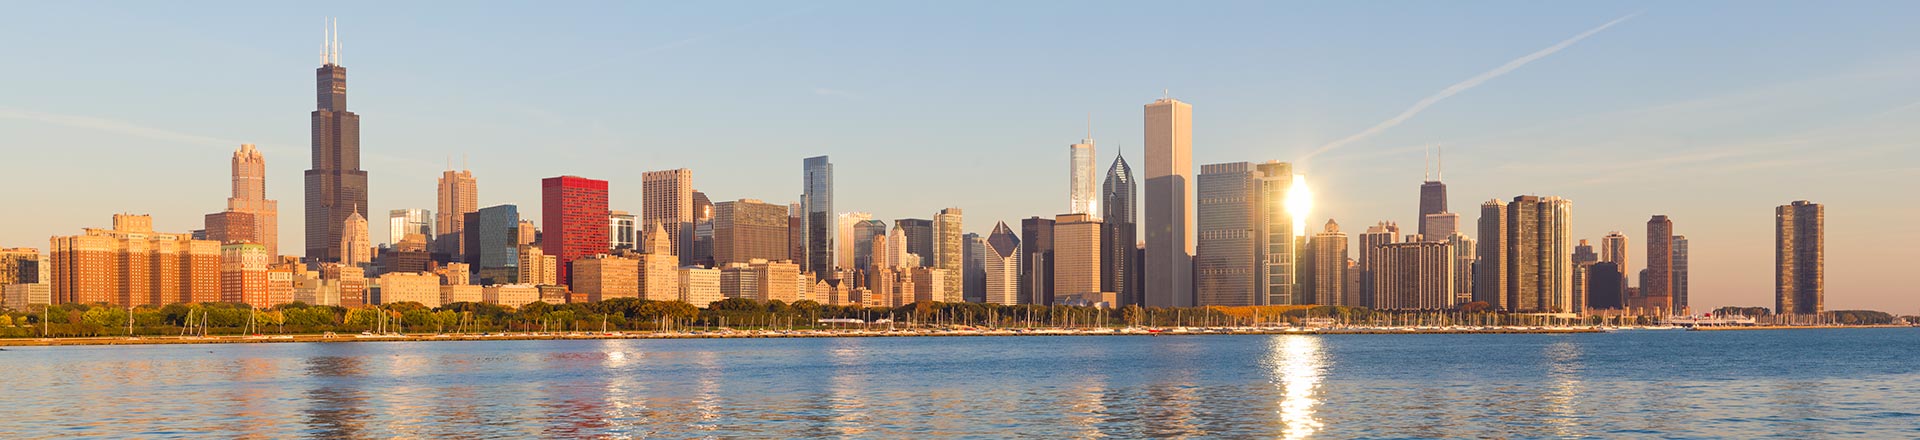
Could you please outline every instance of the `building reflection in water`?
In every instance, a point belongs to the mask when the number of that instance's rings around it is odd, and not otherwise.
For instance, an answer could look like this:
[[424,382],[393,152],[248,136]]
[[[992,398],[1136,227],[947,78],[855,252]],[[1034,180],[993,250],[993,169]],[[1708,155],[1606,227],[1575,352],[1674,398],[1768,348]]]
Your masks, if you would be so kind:
[[1577,436],[1579,414],[1577,406],[1582,385],[1579,379],[1583,372],[1580,347],[1570,341],[1562,340],[1544,347],[1544,353],[1547,364],[1550,389],[1546,393],[1547,424],[1555,436],[1564,437]]
[[869,361],[866,357],[865,340],[861,338],[840,338],[832,340],[829,359],[833,368],[829,379],[830,391],[829,405],[830,423],[835,434],[841,436],[860,436],[869,433],[869,416],[863,386],[865,379],[863,369]]
[[1270,369],[1270,380],[1281,393],[1278,414],[1282,427],[1282,437],[1290,439],[1308,438],[1324,425],[1315,416],[1315,407],[1320,403],[1316,396],[1317,389],[1326,371],[1326,361],[1319,336],[1287,335],[1270,338],[1266,363]]
[[[344,356],[316,356],[307,358],[306,367],[307,376],[314,378],[315,386],[307,392],[308,400],[305,415],[306,422],[314,437],[327,438],[358,438],[366,436],[360,422],[370,414],[366,408],[366,395],[360,388],[365,376],[363,361],[359,354],[349,354]],[[353,344],[320,344],[322,347]]]

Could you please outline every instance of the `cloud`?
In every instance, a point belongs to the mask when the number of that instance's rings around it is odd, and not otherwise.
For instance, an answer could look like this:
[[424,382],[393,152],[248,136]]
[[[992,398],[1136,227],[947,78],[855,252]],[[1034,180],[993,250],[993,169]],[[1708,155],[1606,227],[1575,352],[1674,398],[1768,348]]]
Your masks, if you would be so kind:
[[1417,102],[1399,114],[1353,135],[1331,142],[1308,154],[1302,159],[1307,159],[1370,137],[1405,122],[1438,102],[1511,72],[1527,64],[1558,52],[1606,29],[1635,17],[1640,13],[1633,13],[1616,19],[1543,49],[1511,61],[1496,68],[1450,86]]
[[47,113],[11,108],[0,107],[0,119],[13,119],[107,133],[119,134],[157,140],[193,144],[201,144],[230,148],[246,142],[209,136],[185,133],[144,126],[128,122],[96,117]]

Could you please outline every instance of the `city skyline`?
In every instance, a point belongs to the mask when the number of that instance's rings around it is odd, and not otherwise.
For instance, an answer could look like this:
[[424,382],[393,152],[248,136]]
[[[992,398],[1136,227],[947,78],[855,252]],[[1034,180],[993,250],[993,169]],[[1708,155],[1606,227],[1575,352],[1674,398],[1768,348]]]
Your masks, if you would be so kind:
[[[1510,168],[1565,167],[1580,161],[1533,156],[1490,167],[1488,163],[1504,159],[1481,145],[1452,143],[1447,135],[1420,143],[1447,144],[1455,160],[1449,183],[1456,201],[1446,210],[1459,213],[1472,213],[1470,202],[1490,198],[1507,200],[1514,194],[1559,195],[1579,202],[1572,238],[1598,239],[1608,230],[1633,231],[1648,215],[1666,214],[1687,225],[1685,234],[1701,245],[1693,261],[1693,288],[1698,291],[1694,303],[1707,306],[1765,304],[1769,298],[1771,266],[1764,251],[1771,247],[1764,209],[1794,200],[1811,199],[1837,208],[1829,239],[1833,248],[1828,288],[1834,291],[1828,309],[1875,308],[1895,311],[1912,309],[1911,288],[1897,284],[1890,275],[1871,273],[1871,269],[1890,270],[1891,261],[1874,261],[1871,256],[1892,256],[1882,249],[1902,246],[1862,246],[1859,240],[1872,238],[1861,224],[1881,207],[1870,206],[1865,200],[1881,195],[1868,190],[1864,196],[1837,189],[1811,191],[1781,188],[1767,179],[1778,166],[1771,162],[1804,159],[1788,148],[1773,146],[1776,155],[1759,158],[1730,153],[1700,157],[1698,152],[1678,157],[1678,164],[1701,167],[1725,159],[1765,159],[1752,167],[1721,171],[1718,175],[1733,180],[1701,186],[1716,188],[1727,184],[1749,191],[1733,194],[1677,191],[1671,196],[1650,190],[1633,191],[1616,176],[1534,176]],[[701,172],[702,178],[695,186],[723,200],[755,198],[782,205],[798,201],[791,184],[797,176],[787,170],[800,158],[833,154],[837,167],[839,211],[872,211],[877,218],[923,217],[944,207],[961,207],[969,213],[965,232],[988,233],[996,222],[1014,222],[1033,215],[1048,219],[1060,213],[1058,199],[1066,194],[1057,153],[1041,154],[1078,135],[1078,118],[1065,114],[1060,124],[1046,124],[1046,134],[1032,138],[1023,136],[1004,140],[1047,160],[1036,163],[1043,169],[1023,173],[1009,168],[1015,186],[1038,188],[1031,197],[1022,194],[1006,202],[993,191],[972,187],[986,180],[964,176],[999,167],[1019,167],[1001,160],[981,159],[951,167],[905,167],[910,163],[893,158],[877,162],[862,151],[832,148],[836,134],[798,132],[796,145],[763,146],[745,161],[722,152],[676,146],[649,148],[652,142],[630,141],[630,152],[612,151],[620,157],[652,157],[652,160],[624,160],[620,168],[608,168],[588,162],[533,165],[523,164],[504,150],[475,149],[473,168],[489,182],[477,206],[517,204],[532,212],[540,210],[535,186],[537,178],[564,175],[592,176],[609,181],[613,209],[640,212],[640,170],[686,167]],[[102,216],[122,212],[154,214],[155,230],[178,231],[197,229],[200,214],[217,211],[223,197],[219,190],[203,191],[202,187],[217,187],[227,180],[220,159],[242,142],[224,143],[228,140],[257,136],[267,158],[267,199],[294,200],[290,194],[298,194],[294,170],[305,169],[304,143],[284,141],[298,139],[299,127],[290,133],[267,133],[250,129],[228,129],[218,121],[219,111],[201,116],[214,122],[189,124],[166,123],[164,118],[118,125],[102,124],[99,116],[77,119],[58,117],[63,114],[17,108],[12,103],[33,104],[37,99],[7,100],[0,103],[0,129],[23,134],[32,143],[36,136],[51,136],[78,131],[92,134],[81,140],[95,144],[166,145],[168,154],[183,156],[181,164],[169,168],[165,174],[144,174],[135,155],[119,166],[130,168],[122,176],[192,182],[166,182],[177,187],[151,189],[172,197],[154,198],[149,195],[133,200],[119,200],[103,191],[86,187],[58,192],[60,198],[82,201],[64,206],[55,200],[25,201],[30,211],[52,213],[45,225],[38,219],[12,218],[5,221],[0,245],[44,248],[49,236],[68,234],[80,227],[96,225]],[[1359,141],[1317,156],[1310,151],[1349,130],[1326,127],[1327,137],[1319,142],[1299,141],[1298,145],[1265,152],[1246,152],[1247,144],[1261,145],[1270,142],[1242,137],[1238,142],[1209,132],[1210,128],[1249,124],[1248,115],[1233,114],[1233,109],[1258,100],[1195,87],[1199,92],[1170,94],[1193,107],[1194,167],[1187,175],[1198,175],[1200,163],[1279,160],[1293,162],[1311,155],[1311,159],[1295,163],[1319,194],[1316,211],[1305,222],[1316,226],[1330,218],[1356,226],[1386,220],[1405,225],[1420,225],[1419,220],[1406,217],[1420,183],[1409,170],[1388,176],[1389,171],[1419,166],[1419,161],[1392,141]],[[406,155],[434,156],[454,152],[465,154],[465,140],[428,140],[401,135],[379,140],[371,131],[360,144],[369,158],[385,157],[359,167],[373,176],[371,206],[352,206],[347,209],[371,218],[373,212],[434,206],[429,187],[441,169],[423,170],[410,162],[423,159]],[[400,54],[382,54],[379,46],[395,42],[367,41],[354,45],[354,16],[342,20],[348,47],[368,47],[369,58],[346,58],[340,65],[355,69],[355,111],[367,113],[370,121],[384,120],[385,130],[424,131],[435,124],[418,124],[421,114],[407,114],[400,105],[383,112],[367,112],[367,101],[391,103],[426,97],[410,97],[407,83],[386,75],[367,75],[369,71],[395,69],[405,61],[380,61],[382,57],[397,58]],[[1130,102],[1116,106],[1103,99],[1064,100],[1048,111],[1064,112],[1076,108],[1096,107],[1094,119],[1099,124],[1104,114],[1113,119],[1108,124],[1127,126],[1140,117],[1131,106],[1145,104],[1157,93],[1134,86],[1104,88],[1085,92],[1129,98]],[[266,112],[262,108],[287,109],[298,107],[297,88],[265,94],[279,99],[210,99],[197,105],[247,108],[249,112]],[[900,194],[876,178],[902,179],[899,167],[910,168],[905,176],[944,172],[933,168],[958,168],[967,172],[950,179],[930,176],[913,178],[922,183],[926,195],[909,200],[888,194]],[[1625,31],[1626,24],[1553,56],[1514,74],[1523,77],[1557,60],[1576,57],[1573,53]],[[1539,42],[1530,45],[1545,46],[1612,17],[1597,13],[1585,17],[1597,22],[1540,32]],[[298,78],[301,70],[312,67],[311,51],[292,45],[283,48],[263,47],[275,60],[283,56],[306,59],[306,67],[276,73],[287,78]],[[288,208],[280,226],[283,242],[292,243],[302,239],[294,216],[302,211]],[[1123,157],[1139,158],[1140,141],[1125,134],[1109,144]],[[1434,107],[1430,117],[1443,119],[1474,111],[1473,104]],[[1385,131],[1379,136],[1387,138],[1421,132],[1417,117],[1403,126]],[[30,168],[68,169],[60,159],[29,158]],[[1880,109],[1879,118],[1896,118],[1915,109],[1911,105]],[[1356,109],[1352,113],[1369,115],[1396,112],[1395,105],[1383,104],[1378,108]],[[542,141],[523,140],[519,155],[548,147]],[[1648,240],[1636,236],[1627,255],[1641,256]],[[128,126],[172,126],[182,131],[123,130]],[[992,121],[1029,130],[1020,119],[1033,119],[1035,115]],[[1911,151],[1882,151],[1878,158],[1897,159],[1914,155]],[[1683,196],[1688,194],[1730,199],[1701,204]],[[1608,186],[1630,195],[1630,201],[1609,200]],[[1506,61],[1500,56],[1479,57],[1485,69]],[[1351,175],[1373,173],[1364,185],[1348,185]],[[1914,173],[1897,171],[1878,177],[1895,182]],[[139,99],[116,99],[99,104],[112,106],[131,105]],[[1915,209],[1909,206],[1878,213],[1898,217]],[[1648,21],[1658,13],[1649,12],[1627,23],[1633,26]],[[1912,240],[1912,232],[1894,232],[1893,240]],[[1593,189],[1567,186],[1600,179]],[[207,76],[216,73],[213,68],[193,68],[189,70]],[[701,162],[701,156],[718,155],[721,162]],[[1577,150],[1576,144],[1547,151],[1562,152]],[[385,225],[379,223],[372,235],[383,235]],[[1853,176],[1853,182],[1875,178],[1868,172],[1866,177]],[[1417,92],[1399,98],[1407,102],[1419,96]],[[1490,89],[1503,85],[1496,80],[1483,86]],[[1674,185],[1677,181],[1666,176],[1661,182]],[[1119,133],[1138,133],[1124,128],[1112,130]],[[1652,158],[1656,166],[1670,158]],[[836,95],[828,93],[816,95],[829,100]],[[1356,129],[1366,124],[1338,124]],[[727,161],[738,162],[738,168],[726,167]],[[282,254],[297,255],[292,249],[282,249]],[[1516,57],[1536,47],[1509,54]],[[1741,252],[1758,254],[1758,258],[1745,257]],[[215,134],[179,136],[187,132]],[[1631,173],[1635,170],[1615,168],[1616,172]],[[1179,91],[1179,80],[1173,80],[1172,87]],[[278,122],[266,126],[284,127],[286,123]],[[958,129],[942,123],[934,127]],[[1702,176],[1686,180],[1712,180]],[[1463,226],[1474,221],[1462,217]],[[1443,82],[1459,78],[1434,78]],[[288,29],[302,28],[288,22]],[[755,172],[777,168],[784,171]],[[433,106],[432,101],[415,104]],[[1469,63],[1461,69],[1474,70]],[[1460,94],[1462,100],[1474,94]],[[74,109],[84,115],[88,109]],[[1626,50],[1618,45],[1610,50]]]

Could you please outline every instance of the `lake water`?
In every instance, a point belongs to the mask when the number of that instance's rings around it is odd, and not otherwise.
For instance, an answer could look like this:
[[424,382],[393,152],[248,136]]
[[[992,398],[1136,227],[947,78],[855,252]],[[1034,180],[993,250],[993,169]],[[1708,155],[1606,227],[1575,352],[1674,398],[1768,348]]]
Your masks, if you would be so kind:
[[673,340],[414,342],[9,348],[0,354],[0,437],[327,437],[645,437],[1078,438],[1091,437],[1647,437],[1920,438],[1920,328],[1725,332],[1648,331],[1573,335],[1459,335],[995,337]]

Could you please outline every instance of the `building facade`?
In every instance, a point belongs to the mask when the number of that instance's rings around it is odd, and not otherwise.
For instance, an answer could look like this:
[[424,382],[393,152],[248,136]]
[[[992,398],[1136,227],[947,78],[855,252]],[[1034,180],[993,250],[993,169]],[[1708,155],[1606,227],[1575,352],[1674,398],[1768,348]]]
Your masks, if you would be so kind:
[[986,251],[983,265],[984,277],[984,303],[1011,305],[1020,304],[1020,281],[1021,261],[1020,240],[1004,222],[998,222],[985,242]]
[[806,271],[814,274],[818,277],[823,277],[834,269],[836,246],[835,212],[833,208],[833,166],[826,155],[803,159],[803,196],[802,204],[806,253],[806,260],[798,260]]
[[1824,312],[1824,205],[1802,200],[1777,207],[1775,236],[1776,302],[1775,313],[1781,315],[1816,315]]
[[340,262],[343,240],[341,228],[352,214],[368,207],[368,173],[360,168],[360,135],[358,115],[347,110],[346,69],[339,65],[338,41],[330,41],[320,66],[316,71],[316,110],[311,113],[312,167],[305,171],[305,228],[306,256],[311,260],[323,262]]
[[1168,307],[1194,306],[1193,256],[1195,252],[1194,225],[1192,146],[1192,105],[1169,98],[1164,98],[1144,106],[1145,162],[1144,225],[1146,238],[1144,295],[1147,306]]
[[1315,235],[1310,246],[1311,254],[1313,297],[1318,305],[1358,306],[1363,303],[1347,291],[1348,278],[1356,275],[1348,273],[1349,249],[1348,237],[1333,219],[1329,219],[1323,230]]
[[278,236],[277,201],[266,199],[266,169],[263,157],[253,144],[242,144],[231,159],[231,195],[227,200],[227,208],[224,212],[207,215],[206,222],[207,239],[224,243],[237,242],[248,242],[262,244],[270,255],[278,255]]
[[1258,175],[1247,162],[1202,165],[1197,183],[1198,234],[1197,251],[1193,257],[1196,306],[1248,306],[1260,304],[1262,300],[1255,273],[1263,268],[1258,260],[1262,252],[1257,248],[1255,236],[1258,219],[1255,200],[1258,193]]
[[477,195],[477,181],[469,169],[456,171],[450,169],[443,172],[437,183],[438,208],[436,226],[438,235],[434,239],[435,253],[459,257],[466,253],[467,245],[464,232],[466,228],[465,221],[467,215],[479,209]]
[[208,240],[192,240],[189,234],[161,233],[153,231],[151,217],[145,215],[115,214],[112,229],[86,228],[82,235],[53,237],[50,241],[50,258],[52,265],[53,304],[82,304],[105,303],[118,306],[213,302],[221,300],[220,273],[220,243]]
[[435,237],[434,230],[435,220],[430,210],[422,209],[396,209],[389,211],[389,236],[386,242],[389,245],[396,245],[410,234],[418,234],[425,237]]
[[1101,221],[1088,214],[1065,214],[1056,216],[1053,231],[1052,274],[1051,279],[1056,300],[1062,294],[1100,293],[1102,285],[1100,278],[1101,268],[1100,259]]
[[542,222],[546,229],[541,240],[544,253],[558,258],[559,284],[570,284],[570,265],[574,260],[607,252],[608,236],[609,194],[607,181],[571,176],[561,176],[542,179]]
[[717,264],[746,263],[756,259],[773,261],[789,259],[788,247],[789,242],[788,207],[767,203],[753,199],[735,200],[715,204],[714,231],[714,258]]
[[680,265],[694,264],[693,242],[696,225],[696,213],[700,207],[695,204],[691,169],[681,168],[668,170],[651,171],[642,173],[643,193],[643,208],[638,226],[642,229],[650,228],[650,224],[660,224],[667,232],[672,253],[680,258]]
[[1121,306],[1142,304],[1140,271],[1134,269],[1138,262],[1136,251],[1138,241],[1137,234],[1137,191],[1133,171],[1118,153],[1103,182],[1100,205],[1103,221],[1102,244],[1102,291],[1114,292]]

